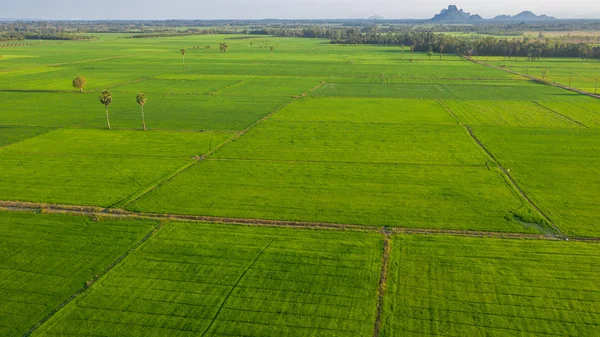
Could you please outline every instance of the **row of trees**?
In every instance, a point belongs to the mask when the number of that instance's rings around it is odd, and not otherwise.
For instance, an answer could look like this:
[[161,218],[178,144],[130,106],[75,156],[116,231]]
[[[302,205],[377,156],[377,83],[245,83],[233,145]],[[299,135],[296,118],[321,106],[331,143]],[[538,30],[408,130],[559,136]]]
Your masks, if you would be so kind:
[[586,61],[592,59],[600,59],[600,45],[585,43],[574,43],[558,38],[532,38],[527,36],[520,38],[500,38],[491,36],[471,35],[453,35],[420,30],[398,32],[380,31],[377,26],[360,28],[354,27],[316,27],[294,28],[270,28],[261,30],[272,35],[285,36],[292,36],[314,38],[329,38],[332,44],[370,44],[408,46],[414,51],[442,53],[453,53],[461,55],[500,56],[511,57],[527,56],[529,60],[538,60],[541,56],[550,57],[574,57]]
[[24,32],[2,32],[0,35],[0,41],[12,41],[33,40],[94,40],[98,38],[95,36],[89,35],[85,35],[66,33],[46,33]]

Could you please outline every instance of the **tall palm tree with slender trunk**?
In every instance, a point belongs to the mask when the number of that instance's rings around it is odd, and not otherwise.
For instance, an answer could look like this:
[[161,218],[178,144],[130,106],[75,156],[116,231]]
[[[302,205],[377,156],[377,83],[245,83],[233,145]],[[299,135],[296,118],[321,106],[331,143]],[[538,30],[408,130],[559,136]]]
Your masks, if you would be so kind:
[[147,130],[145,121],[144,110],[144,105],[146,104],[147,100],[147,98],[144,93],[138,93],[136,97],[136,100],[137,104],[141,106],[142,115],[143,129],[146,130]]
[[99,96],[99,100],[105,107],[107,123],[108,129],[111,129],[111,127],[109,119],[108,107],[111,103],[112,101],[112,97],[111,92],[107,90],[103,90]]

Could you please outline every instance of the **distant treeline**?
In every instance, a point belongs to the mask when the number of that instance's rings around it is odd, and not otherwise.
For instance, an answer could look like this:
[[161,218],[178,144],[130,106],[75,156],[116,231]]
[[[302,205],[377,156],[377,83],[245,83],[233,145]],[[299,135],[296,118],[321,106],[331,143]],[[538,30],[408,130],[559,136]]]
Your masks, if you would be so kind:
[[227,29],[211,28],[206,29],[189,29],[184,31],[176,30],[171,30],[159,33],[150,33],[136,34],[129,37],[132,38],[148,38],[169,37],[184,36],[197,35],[220,34],[245,34],[246,30],[240,32],[236,30]]
[[169,20],[165,21],[52,21],[14,22],[0,23],[0,40],[15,41],[26,39],[59,40],[83,40],[96,39],[89,33],[132,33],[131,38],[145,38],[211,34],[264,34],[281,36],[329,39],[333,44],[374,44],[403,46],[418,51],[429,51],[439,53],[453,53],[461,55],[504,56],[526,56],[533,61],[542,57],[576,57],[584,60],[600,58],[600,38],[592,36],[568,36],[547,38],[541,33],[537,38],[521,37],[523,32],[538,31],[600,30],[600,21],[582,20],[563,20],[540,23],[454,25],[407,21],[401,24],[393,20],[318,20],[318,25],[309,20],[279,20],[245,21],[221,20],[222,21]]
[[545,38],[541,36],[534,38],[529,37],[515,38],[501,38],[489,36],[465,35],[467,36],[455,35],[416,30],[401,32],[380,32],[377,26],[361,28],[332,28],[316,26],[301,28],[267,28],[252,32],[281,36],[288,36],[329,39],[332,44],[368,44],[404,46],[415,51],[429,51],[474,56],[490,56],[521,57],[526,56],[531,60],[536,60],[542,57],[575,57],[583,60],[600,59],[600,46],[586,43],[572,43],[559,38]]
[[0,34],[0,41],[10,41],[33,40],[90,40],[97,39],[97,37],[89,35],[68,34],[62,33],[45,33],[25,32],[21,33],[13,32],[4,32]]

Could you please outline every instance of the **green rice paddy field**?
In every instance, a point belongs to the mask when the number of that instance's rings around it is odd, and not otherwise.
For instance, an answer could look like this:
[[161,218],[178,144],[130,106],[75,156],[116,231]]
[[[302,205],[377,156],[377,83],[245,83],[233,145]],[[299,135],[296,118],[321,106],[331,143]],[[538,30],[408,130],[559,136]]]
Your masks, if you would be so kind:
[[[595,98],[529,80],[513,74],[449,56],[431,61],[417,53],[413,62],[401,58],[396,46],[334,46],[324,40],[218,35],[131,39],[123,35],[99,34],[100,40],[44,43],[0,49],[0,327],[0,336],[540,336],[591,336],[600,329],[600,260],[600,101]],[[549,67],[550,80],[565,84],[563,75],[573,73],[573,86],[587,91],[599,68],[592,62],[541,59],[534,66]],[[85,214],[45,214],[55,203],[76,211],[85,207],[98,207]],[[108,130],[99,91],[110,90],[114,99],[108,108],[112,130]],[[134,98],[143,91],[149,99],[144,109],[148,130],[142,130],[141,111]],[[89,80],[83,94],[71,86],[72,79],[81,74]],[[174,220],[165,215],[212,217],[212,222]],[[217,224],[235,218],[247,226]],[[32,203],[38,212],[26,211],[19,204]],[[230,45],[226,54],[217,49],[222,41]],[[308,222],[316,228],[291,228]],[[425,232],[429,235],[399,233],[403,231]],[[187,49],[183,64],[180,48]]]
[[544,58],[534,61],[527,61],[527,57],[519,57],[510,61],[506,58],[500,57],[479,57],[478,60],[485,62],[491,65],[504,67],[516,72],[533,76],[538,78],[542,78],[542,72],[547,69],[548,71],[548,81],[555,82],[566,86],[570,86],[587,92],[600,94],[600,61],[594,59],[583,61],[579,59],[571,58]]

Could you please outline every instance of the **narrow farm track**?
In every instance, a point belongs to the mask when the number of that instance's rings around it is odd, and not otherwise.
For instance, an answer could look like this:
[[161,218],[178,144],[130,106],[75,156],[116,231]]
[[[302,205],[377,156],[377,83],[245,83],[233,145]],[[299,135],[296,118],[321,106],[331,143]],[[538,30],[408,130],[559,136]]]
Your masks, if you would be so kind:
[[377,307],[375,323],[374,324],[373,337],[379,337],[380,333],[383,313],[384,307],[384,302],[385,294],[387,286],[387,279],[389,267],[390,255],[391,250],[390,241],[390,232],[385,228],[381,230],[384,237],[383,240],[382,267],[378,287],[378,292]]
[[[209,223],[265,227],[278,227],[312,229],[345,230],[368,232],[380,232],[385,229],[396,234],[446,235],[485,238],[525,239],[536,240],[550,240],[555,241],[563,238],[553,235],[549,235],[503,232],[497,232],[466,230],[455,230],[397,227],[393,228],[378,226],[313,222],[256,219],[240,218],[231,218],[210,216],[177,214],[155,213],[137,213],[121,209],[96,207],[92,206],[60,205],[53,204],[9,201],[0,201],[0,211],[17,212],[40,212],[54,214],[63,214],[83,216],[92,216],[112,218],[122,218],[156,220],[164,220],[188,222]],[[600,242],[600,238],[594,237],[569,237],[570,241]]]
[[525,200],[529,203],[529,205],[535,209],[538,214],[544,218],[552,228],[557,236],[565,239],[565,236],[560,229],[559,229],[545,212],[541,210],[512,176],[509,172],[491,152],[477,137],[469,126],[462,121],[453,111],[440,100],[438,100],[439,104],[460,124],[465,128],[470,136],[475,142],[489,157],[501,171],[515,189],[521,196]]
[[49,320],[58,313],[62,309],[86,291],[127,257],[131,253],[157,233],[164,225],[160,222],[139,241],[127,251],[110,264],[108,267],[98,274],[92,279],[85,283],[83,287],[79,289],[67,299],[29,329],[22,337],[27,337],[34,333],[38,328]]
[[574,92],[592,97],[600,99],[600,95],[592,93],[575,88],[567,86],[554,82],[550,82],[528,75],[516,72],[512,70],[500,67],[495,66],[475,60],[471,58],[465,57],[465,59],[477,64],[496,69],[500,70],[516,75],[521,76],[542,84],[549,85]]

